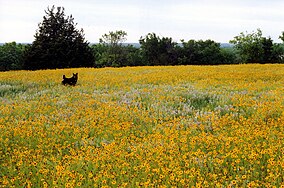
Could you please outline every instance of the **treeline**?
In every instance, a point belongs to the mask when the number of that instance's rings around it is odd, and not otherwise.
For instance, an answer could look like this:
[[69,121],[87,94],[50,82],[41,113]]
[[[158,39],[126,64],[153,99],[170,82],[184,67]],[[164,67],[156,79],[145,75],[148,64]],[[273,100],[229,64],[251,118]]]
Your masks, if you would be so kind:
[[[197,40],[181,41],[181,43],[177,43],[172,40],[172,38],[158,36],[154,33],[150,33],[139,40],[140,46],[139,48],[129,45],[125,46],[123,43],[111,42],[104,42],[91,46],[94,52],[95,58],[96,59],[95,66],[100,67],[110,66],[114,67],[129,66],[143,66],[172,65],[207,65],[230,64],[236,63],[236,55],[233,48],[221,48],[220,43],[217,43],[212,40]],[[117,35],[123,31],[110,32]]]
[[262,37],[258,42],[246,42],[248,43],[234,41],[234,47],[221,47],[220,44],[212,40],[195,40],[183,41],[180,43],[173,42],[171,38],[157,36],[155,33],[150,33],[145,37],[140,39],[140,47],[136,47],[132,45],[125,45],[122,43],[113,44],[107,43],[100,43],[93,45],[89,45],[93,61],[82,64],[83,55],[79,61],[67,64],[65,59],[58,58],[58,63],[52,63],[52,58],[55,54],[47,54],[50,60],[46,63],[41,58],[35,58],[32,65],[28,60],[30,51],[32,45],[28,44],[16,44],[16,42],[7,43],[1,46],[0,47],[0,70],[2,71],[28,69],[33,70],[39,69],[58,68],[85,67],[112,67],[135,66],[177,65],[215,65],[228,64],[251,63],[284,63],[284,48],[282,44],[277,44],[272,42],[271,38],[266,38]]
[[[84,67],[112,67],[135,66],[177,65],[213,65],[228,64],[251,63],[284,63],[284,49],[283,44],[274,43],[270,37],[263,37],[260,28],[256,32],[248,33],[241,33],[229,42],[234,46],[231,48],[222,48],[219,43],[212,40],[191,40],[187,41],[183,40],[179,43],[175,42],[169,37],[160,37],[154,33],[150,33],[139,39],[140,47],[136,47],[132,45],[123,45],[127,38],[127,33],[124,31],[112,31],[103,35],[98,44],[91,45],[85,40],[83,29],[77,31],[73,16],[66,17],[64,13],[64,8],[53,6],[45,11],[47,15],[43,17],[43,22],[39,24],[39,28],[35,35],[35,40],[32,44],[24,45],[15,42],[3,44],[0,48],[0,71],[27,69],[28,70]],[[279,37],[284,43],[284,31]]]

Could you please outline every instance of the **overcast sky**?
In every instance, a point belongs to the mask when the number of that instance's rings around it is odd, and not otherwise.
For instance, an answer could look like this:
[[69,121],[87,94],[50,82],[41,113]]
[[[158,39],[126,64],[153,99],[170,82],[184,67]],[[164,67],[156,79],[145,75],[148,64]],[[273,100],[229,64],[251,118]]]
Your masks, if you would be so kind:
[[98,42],[100,37],[104,34],[110,31],[123,30],[127,32],[127,42],[138,42],[140,37],[153,32],[160,36],[167,37],[172,37],[177,43],[182,39],[188,40],[191,39],[200,40],[212,39],[217,42],[227,42],[242,32],[248,31],[250,33],[260,28],[262,30],[265,37],[271,36],[275,42],[281,42],[278,38],[284,29],[284,0],[116,0],[13,0],[0,0],[0,42],[32,42],[39,23],[43,20],[47,7],[52,5],[65,7],[65,15],[73,15],[78,29],[84,28],[85,38],[90,42]]

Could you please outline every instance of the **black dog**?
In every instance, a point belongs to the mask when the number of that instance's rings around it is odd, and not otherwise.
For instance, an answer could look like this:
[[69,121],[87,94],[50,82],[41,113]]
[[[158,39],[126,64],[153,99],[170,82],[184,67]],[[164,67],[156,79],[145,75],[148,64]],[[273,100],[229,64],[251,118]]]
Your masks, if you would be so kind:
[[71,78],[67,78],[64,74],[63,77],[62,85],[63,84],[64,85],[68,84],[69,85],[75,86],[77,82],[78,78],[78,73],[73,73],[73,76]]

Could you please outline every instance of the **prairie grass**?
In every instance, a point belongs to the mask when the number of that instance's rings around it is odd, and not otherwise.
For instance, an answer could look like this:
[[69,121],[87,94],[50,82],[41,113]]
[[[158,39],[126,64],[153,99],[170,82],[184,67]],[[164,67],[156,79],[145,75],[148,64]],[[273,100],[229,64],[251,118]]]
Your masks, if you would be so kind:
[[[283,187],[284,147],[284,65],[235,65],[233,66],[197,66],[112,68],[94,69],[87,68],[33,71],[0,72],[0,187],[145,187]],[[79,73],[77,86],[61,86],[62,75],[72,75],[73,71]]]

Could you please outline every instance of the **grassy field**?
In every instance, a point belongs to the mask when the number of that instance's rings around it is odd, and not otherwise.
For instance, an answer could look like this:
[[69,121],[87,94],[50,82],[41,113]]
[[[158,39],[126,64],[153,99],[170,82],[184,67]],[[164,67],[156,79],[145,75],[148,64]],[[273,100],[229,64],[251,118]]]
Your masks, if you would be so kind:
[[[236,65],[232,66],[197,66],[151,67],[89,69],[74,69],[31,71],[0,72],[0,187],[147,187],[284,187],[283,171],[284,165],[284,65]],[[80,73],[76,87],[61,85],[62,75],[71,76],[74,71]]]

